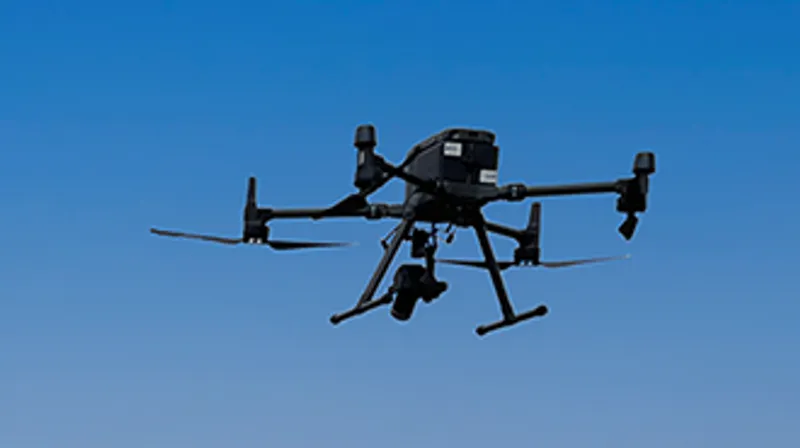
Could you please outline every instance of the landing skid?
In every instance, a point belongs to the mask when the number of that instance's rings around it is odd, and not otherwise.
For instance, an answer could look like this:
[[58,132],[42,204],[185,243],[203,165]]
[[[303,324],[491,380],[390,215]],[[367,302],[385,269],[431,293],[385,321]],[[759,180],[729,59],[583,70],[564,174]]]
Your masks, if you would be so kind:
[[545,305],[541,305],[534,309],[520,314],[513,315],[509,318],[505,318],[490,324],[479,326],[474,330],[478,336],[483,336],[489,333],[533,318],[545,316],[549,310]]

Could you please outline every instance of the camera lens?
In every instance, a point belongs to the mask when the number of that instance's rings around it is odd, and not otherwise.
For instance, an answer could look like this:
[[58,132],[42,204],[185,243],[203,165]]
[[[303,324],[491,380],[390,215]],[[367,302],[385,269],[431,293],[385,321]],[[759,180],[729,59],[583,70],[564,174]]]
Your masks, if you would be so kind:
[[413,313],[418,297],[408,292],[398,293],[390,312],[391,316],[400,321],[406,321],[410,319]]
[[618,231],[626,240],[630,240],[633,236],[635,232],[638,222],[638,218],[632,214],[629,214],[623,223],[619,226]]

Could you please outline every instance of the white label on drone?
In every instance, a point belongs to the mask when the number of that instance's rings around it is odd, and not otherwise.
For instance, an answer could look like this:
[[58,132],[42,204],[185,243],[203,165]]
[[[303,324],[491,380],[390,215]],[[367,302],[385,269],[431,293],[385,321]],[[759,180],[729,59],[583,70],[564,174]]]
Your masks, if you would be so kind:
[[357,165],[360,166],[364,164],[365,160],[365,156],[364,151],[358,151]]
[[498,172],[495,170],[481,170],[479,174],[479,183],[497,184]]
[[445,142],[443,151],[445,156],[454,157],[461,157],[462,153],[462,144],[457,142]]

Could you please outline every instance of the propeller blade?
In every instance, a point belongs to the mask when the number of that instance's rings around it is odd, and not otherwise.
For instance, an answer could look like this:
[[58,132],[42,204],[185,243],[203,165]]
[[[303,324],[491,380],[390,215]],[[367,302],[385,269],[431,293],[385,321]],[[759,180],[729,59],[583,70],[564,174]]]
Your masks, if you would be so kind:
[[[436,261],[441,263],[473,267],[488,269],[488,265],[485,261],[471,260],[438,259]],[[504,270],[509,268],[515,265],[515,263],[510,261],[498,261],[497,263],[500,270]]]
[[[348,246],[352,246],[352,243],[338,242],[323,242],[301,241],[271,240],[266,240],[255,245],[267,245],[276,250],[291,250],[313,248],[324,248]],[[192,239],[230,245],[237,245],[245,243],[244,239],[238,238],[232,238],[190,233],[151,228],[150,232],[157,235],[176,238]]]
[[352,246],[354,243],[340,242],[323,242],[301,241],[271,240],[269,240],[265,243],[275,250],[292,250],[312,248],[330,248],[337,247]]
[[[589,264],[626,259],[632,258],[629,254],[621,256],[600,257],[574,260],[560,261],[540,262],[538,265],[547,268],[558,268]],[[437,262],[448,264],[482,268],[485,269],[489,267],[485,261],[469,260],[437,259]],[[498,261],[499,270],[505,270],[519,264],[509,261]],[[518,265],[521,267],[536,267],[537,265],[533,264]]]
[[617,256],[601,257],[563,261],[559,261],[541,262],[540,265],[547,268],[558,268],[589,264],[627,259],[631,258],[630,253],[622,256]]
[[150,232],[157,235],[169,237],[191,239],[212,242],[229,245],[237,245],[243,242],[240,238],[232,238],[215,236],[180,232],[151,228]]

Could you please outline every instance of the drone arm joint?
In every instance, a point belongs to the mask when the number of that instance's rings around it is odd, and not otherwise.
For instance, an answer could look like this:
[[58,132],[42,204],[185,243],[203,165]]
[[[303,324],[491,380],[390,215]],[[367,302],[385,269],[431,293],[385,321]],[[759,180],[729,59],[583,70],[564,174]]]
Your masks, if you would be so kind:
[[411,174],[407,173],[404,169],[408,162],[406,161],[398,167],[386,161],[382,158],[378,158],[377,160],[381,169],[385,172],[389,173],[390,177],[396,177],[404,181],[432,192],[438,188],[435,183],[425,180]]
[[373,168],[373,175],[365,179],[355,182],[359,190],[357,195],[364,199],[376,192],[394,178],[398,177],[409,182],[417,184],[422,180],[415,178],[410,180],[404,169],[417,157],[413,155],[408,156],[400,165],[396,166],[388,161],[380,155],[370,151],[369,160],[370,158],[370,164]]

